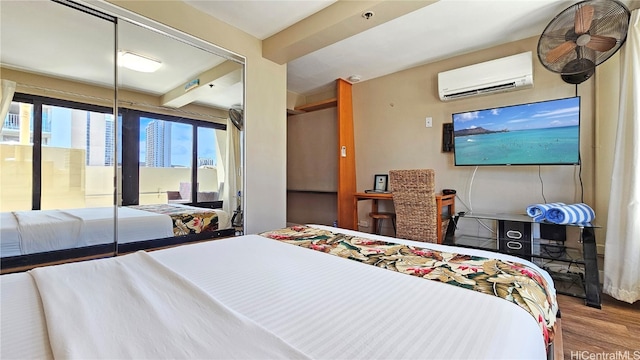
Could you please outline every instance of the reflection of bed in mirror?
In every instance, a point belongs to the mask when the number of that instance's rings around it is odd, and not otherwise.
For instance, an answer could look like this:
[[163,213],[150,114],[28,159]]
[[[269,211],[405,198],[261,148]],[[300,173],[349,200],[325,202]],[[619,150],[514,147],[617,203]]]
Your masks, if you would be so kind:
[[[114,252],[114,219],[116,214],[114,207],[99,207],[95,208],[4,212],[0,213],[0,254],[2,258],[2,271],[9,269],[49,262],[92,256],[107,255]],[[229,214],[223,210],[195,207],[182,204],[157,204],[122,207],[117,209],[118,227],[118,253],[175,245],[188,242],[233,235]]]

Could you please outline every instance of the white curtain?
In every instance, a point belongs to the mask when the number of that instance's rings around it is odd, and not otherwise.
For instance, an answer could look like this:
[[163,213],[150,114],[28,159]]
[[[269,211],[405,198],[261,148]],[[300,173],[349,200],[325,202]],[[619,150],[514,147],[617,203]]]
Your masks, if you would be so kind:
[[0,81],[0,131],[2,131],[7,114],[15,92],[16,87],[16,83],[12,81],[4,79]]
[[604,268],[604,292],[622,301],[632,303],[640,299],[640,10],[633,10],[626,42],[622,49],[621,58],[621,85],[618,122],[607,225]]
[[241,176],[239,167],[240,149],[240,132],[235,126],[229,118],[227,121],[227,145],[225,162],[227,167],[225,173],[225,179],[223,189],[223,210],[227,212],[232,216],[238,205],[238,191],[241,187]]

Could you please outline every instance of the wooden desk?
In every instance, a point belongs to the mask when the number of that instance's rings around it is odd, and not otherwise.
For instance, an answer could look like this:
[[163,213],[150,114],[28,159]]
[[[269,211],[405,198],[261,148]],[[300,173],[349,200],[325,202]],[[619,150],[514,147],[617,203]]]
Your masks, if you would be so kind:
[[[359,220],[358,215],[358,201],[363,200],[372,200],[371,212],[378,212],[378,200],[393,200],[393,196],[392,193],[369,193],[359,192],[354,194],[354,223],[352,229],[357,230],[359,229],[358,224]],[[438,244],[441,244],[443,239],[442,220],[442,210],[445,205],[448,209],[447,213],[451,217],[455,212],[455,194],[444,195],[440,194],[436,194],[436,203],[438,211],[437,218],[437,238]],[[377,219],[372,219],[372,229],[377,229]]]

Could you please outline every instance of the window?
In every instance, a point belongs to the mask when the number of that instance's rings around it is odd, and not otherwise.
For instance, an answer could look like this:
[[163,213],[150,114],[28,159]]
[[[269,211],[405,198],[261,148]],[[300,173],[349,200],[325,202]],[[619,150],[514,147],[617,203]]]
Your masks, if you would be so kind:
[[221,207],[220,191],[225,168],[217,160],[219,155],[218,138],[226,134],[226,126],[219,124],[165,115],[155,114],[128,109],[122,109],[123,119],[123,157],[122,161],[123,175],[123,205],[178,203],[210,207]]
[[[110,108],[31,95],[16,94],[0,133],[0,172],[2,187],[0,198],[1,211],[61,209],[112,206],[114,194],[115,122]],[[225,171],[222,163],[221,146],[226,138],[226,125],[127,109],[123,109],[121,122],[122,151],[117,154],[122,173],[122,205],[153,204],[175,202],[210,207],[221,207],[221,193]]]
[[140,117],[139,175],[139,204],[148,204],[165,203],[168,198],[167,191],[178,191],[180,195],[178,202],[191,203],[192,152],[193,146],[193,125],[147,117]]
[[113,130],[114,124],[110,109],[83,104],[21,94],[16,94],[0,133],[2,154],[2,181],[3,191],[1,197],[2,211],[78,208],[98,206],[109,206],[113,204],[113,151],[114,147]]
[[[41,209],[111,206],[113,202],[113,156],[114,142],[112,129],[114,123],[112,114],[91,111],[61,106],[42,105],[43,123],[42,157],[41,168]],[[49,126],[50,131],[46,131]]]
[[2,190],[0,194],[0,211],[30,210],[32,206],[32,183],[33,171],[32,167],[33,151],[33,125],[34,105],[27,103],[15,101],[11,104],[0,134],[0,181],[2,185]]
[[197,181],[199,189],[197,195],[197,202],[211,202],[221,200],[224,181],[224,169],[222,166],[218,167],[217,165],[220,158],[221,149],[218,145],[219,141],[216,141],[218,135],[224,131],[211,128],[198,127],[197,136]]

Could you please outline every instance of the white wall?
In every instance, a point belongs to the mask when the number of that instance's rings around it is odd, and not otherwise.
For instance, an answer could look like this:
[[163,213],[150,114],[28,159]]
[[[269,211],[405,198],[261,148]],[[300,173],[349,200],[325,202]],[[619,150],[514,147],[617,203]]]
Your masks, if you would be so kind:
[[[537,36],[523,40],[417,67],[353,85],[357,186],[359,191],[371,188],[374,174],[386,174],[390,169],[433,168],[436,172],[436,191],[446,188],[456,189],[461,199],[457,201],[456,210],[466,210],[463,201],[476,212],[503,212],[524,213],[527,205],[544,201],[538,166],[487,167],[455,167],[453,161],[453,153],[442,153],[442,124],[452,122],[452,113],[575,96],[576,86],[562,81],[559,75],[546,70],[536,57]],[[534,88],[443,102],[438,97],[437,76],[439,72],[519,53],[533,51]],[[581,133],[582,183],[584,187],[584,201],[594,207],[594,137],[595,127],[594,102],[594,82],[592,78],[576,88],[581,98]],[[582,192],[578,166],[542,166],[539,171],[543,181],[546,201],[581,202]],[[359,207],[359,219],[367,219],[368,204],[362,201]],[[433,128],[424,127],[426,116],[433,117]],[[599,218],[606,218],[606,214],[597,214]]]

